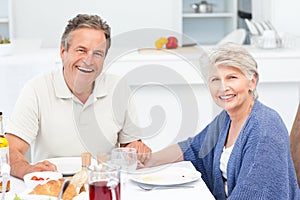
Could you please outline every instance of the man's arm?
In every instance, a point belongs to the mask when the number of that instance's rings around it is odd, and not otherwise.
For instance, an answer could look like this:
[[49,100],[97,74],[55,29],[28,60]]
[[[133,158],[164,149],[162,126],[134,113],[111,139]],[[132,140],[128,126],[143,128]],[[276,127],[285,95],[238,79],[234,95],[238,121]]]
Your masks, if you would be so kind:
[[9,151],[11,171],[11,175],[16,177],[22,179],[25,174],[36,171],[56,171],[56,166],[48,161],[45,161],[39,162],[33,165],[30,164],[26,158],[25,155],[29,147],[29,144],[20,138],[12,134],[8,133],[7,132],[6,137],[9,143]]

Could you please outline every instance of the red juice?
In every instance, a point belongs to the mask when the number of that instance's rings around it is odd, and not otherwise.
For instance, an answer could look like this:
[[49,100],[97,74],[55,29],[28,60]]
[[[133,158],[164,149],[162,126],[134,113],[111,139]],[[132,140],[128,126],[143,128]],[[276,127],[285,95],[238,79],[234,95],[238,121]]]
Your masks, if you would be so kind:
[[[112,196],[111,191],[107,186],[107,181],[97,181],[99,182],[94,182],[89,184],[89,199],[92,200],[112,200]],[[116,196],[116,200],[120,200],[120,183],[117,184],[119,185],[115,188]]]

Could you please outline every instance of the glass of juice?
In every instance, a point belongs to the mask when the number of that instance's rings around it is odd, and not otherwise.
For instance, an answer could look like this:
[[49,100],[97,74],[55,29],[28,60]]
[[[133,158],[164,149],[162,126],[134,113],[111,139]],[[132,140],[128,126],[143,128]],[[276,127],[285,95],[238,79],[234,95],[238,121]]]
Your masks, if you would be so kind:
[[120,171],[118,167],[114,166],[107,165],[106,163],[101,163],[103,164],[95,165],[88,167],[88,172],[89,194],[89,199],[92,200],[119,200],[121,199],[120,194]]

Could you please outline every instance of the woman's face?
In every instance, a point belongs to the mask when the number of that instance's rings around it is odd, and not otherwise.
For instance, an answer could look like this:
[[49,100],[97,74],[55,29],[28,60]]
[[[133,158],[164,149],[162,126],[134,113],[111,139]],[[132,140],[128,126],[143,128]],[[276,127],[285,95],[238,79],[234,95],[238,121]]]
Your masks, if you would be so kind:
[[69,86],[73,89],[79,86],[83,86],[92,87],[95,80],[101,72],[103,68],[103,64],[105,56],[106,48],[106,39],[103,31],[89,28],[82,28],[72,32],[68,50],[61,47],[61,57],[63,62],[65,78]]
[[255,88],[256,84],[256,78],[254,75],[251,81],[237,68],[229,66],[219,66],[210,71],[209,80],[209,86],[210,92],[216,104],[228,112],[234,112],[239,110],[244,105],[253,100],[253,96],[249,90]]

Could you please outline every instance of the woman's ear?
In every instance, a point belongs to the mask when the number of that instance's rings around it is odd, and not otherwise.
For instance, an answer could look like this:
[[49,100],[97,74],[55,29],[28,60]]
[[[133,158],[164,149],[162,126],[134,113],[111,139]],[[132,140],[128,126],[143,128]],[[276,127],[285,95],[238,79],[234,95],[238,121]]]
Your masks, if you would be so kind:
[[256,73],[252,75],[251,84],[253,89],[254,88],[255,88],[257,84],[257,74]]

